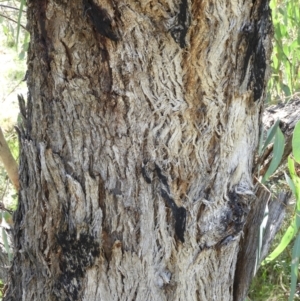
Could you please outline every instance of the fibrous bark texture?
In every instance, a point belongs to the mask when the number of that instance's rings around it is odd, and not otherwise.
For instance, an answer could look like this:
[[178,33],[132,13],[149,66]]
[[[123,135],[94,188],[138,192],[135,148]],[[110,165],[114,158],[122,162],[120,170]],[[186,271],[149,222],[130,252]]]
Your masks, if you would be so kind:
[[28,76],[29,96],[21,133],[20,192],[19,207],[15,216],[15,243],[16,253],[11,273],[11,281],[5,300],[197,300],[206,301],[233,300],[236,264],[241,234],[253,198],[252,171],[253,155],[257,144],[259,124],[270,52],[270,11],[266,0],[249,1],[173,0],[151,1],[76,0],[72,1],[54,0],[32,1],[28,2],[28,16],[31,41],[28,58]]

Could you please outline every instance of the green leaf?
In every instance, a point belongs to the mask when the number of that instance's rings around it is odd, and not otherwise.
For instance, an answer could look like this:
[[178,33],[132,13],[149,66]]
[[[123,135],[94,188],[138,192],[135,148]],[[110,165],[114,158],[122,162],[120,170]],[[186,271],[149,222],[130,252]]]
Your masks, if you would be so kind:
[[300,179],[297,175],[296,171],[295,170],[295,161],[289,155],[288,160],[288,167],[291,177],[292,178],[295,189],[295,191],[293,191],[296,197],[296,202],[297,210],[299,210],[300,212]]
[[284,172],[285,177],[286,181],[288,184],[294,195],[296,194],[296,189],[294,183],[290,177]]
[[280,14],[284,16],[285,15],[285,11],[281,8],[279,8],[278,11]]
[[266,182],[269,177],[275,172],[279,165],[281,161],[284,149],[285,140],[283,134],[280,129],[279,126],[276,131],[274,144],[273,149],[273,157],[269,166],[269,167],[262,180],[262,183]]
[[298,40],[296,40],[292,42],[289,47],[290,48],[290,52],[295,51],[293,50],[297,50],[298,47],[299,49],[299,45],[297,41]]
[[281,31],[281,27],[279,23],[277,23],[274,27],[275,31],[275,35],[276,39],[281,39],[282,38]]
[[277,257],[283,252],[294,237],[295,236],[297,232],[297,228],[296,224],[295,219],[294,219],[283,236],[280,243],[271,254],[269,254],[267,258],[264,260],[262,264],[264,264],[268,263],[272,261]]
[[[276,55],[273,55],[272,61],[273,63],[273,67],[277,70],[278,70],[280,66],[279,61]],[[277,51],[276,46],[274,46],[273,51],[275,54],[275,51],[278,52],[278,49]]]
[[300,251],[300,235],[298,234],[295,242],[294,245],[292,253],[291,275],[291,285],[290,292],[289,301],[293,301],[296,289],[298,274],[298,270]]
[[284,92],[286,97],[289,97],[291,94],[290,88],[286,85],[284,84],[282,85],[282,89]]
[[299,120],[295,127],[293,134],[292,143],[292,147],[293,155],[295,159],[299,164],[300,162],[300,122]]
[[294,161],[290,155],[288,158],[288,167],[292,180],[294,180],[297,175],[295,171],[295,165]]
[[268,131],[266,140],[262,148],[262,153],[271,141],[275,135],[276,132],[279,125],[280,121],[278,118],[277,120],[274,124]]
[[283,51],[287,58],[288,56],[289,58],[289,53],[290,55],[289,51],[290,53],[289,45],[284,45],[283,47]]

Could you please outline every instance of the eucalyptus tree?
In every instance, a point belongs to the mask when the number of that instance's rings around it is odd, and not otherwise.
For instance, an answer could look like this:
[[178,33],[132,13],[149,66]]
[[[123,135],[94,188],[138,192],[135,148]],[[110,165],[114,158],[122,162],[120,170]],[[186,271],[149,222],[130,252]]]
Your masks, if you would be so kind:
[[245,241],[242,237],[249,212],[255,200],[252,171],[254,154],[256,150],[271,49],[271,24],[270,9],[266,0],[245,1],[187,0],[82,0],[28,0],[27,7],[28,28],[31,36],[28,58],[28,98],[26,103],[20,102],[23,121],[20,127],[20,181],[19,204],[15,217],[14,241],[15,253],[5,300],[207,300],[244,300],[246,289],[241,282],[240,274],[248,260],[238,260]]

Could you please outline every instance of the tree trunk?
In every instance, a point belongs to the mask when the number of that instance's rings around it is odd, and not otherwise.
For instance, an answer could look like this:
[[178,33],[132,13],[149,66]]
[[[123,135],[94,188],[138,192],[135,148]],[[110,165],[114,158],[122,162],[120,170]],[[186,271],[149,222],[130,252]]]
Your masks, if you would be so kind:
[[28,57],[28,80],[29,94],[26,111],[22,105],[23,125],[20,129],[20,143],[21,147],[19,207],[15,215],[14,245],[16,250],[5,300],[144,300],[185,300],[218,301],[241,300],[235,293],[238,289],[234,283],[239,246],[246,218],[253,202],[252,165],[257,142],[271,47],[271,27],[270,12],[267,0],[225,2],[208,0],[117,1],[113,0],[36,1],[30,0],[28,4],[28,27],[32,36]]

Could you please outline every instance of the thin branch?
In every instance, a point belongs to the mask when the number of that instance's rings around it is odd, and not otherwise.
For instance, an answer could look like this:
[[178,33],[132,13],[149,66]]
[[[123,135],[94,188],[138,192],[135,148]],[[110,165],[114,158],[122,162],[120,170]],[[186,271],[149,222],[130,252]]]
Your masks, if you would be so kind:
[[[11,9],[18,10],[19,12],[19,8],[14,7],[6,5],[0,4],[0,7],[8,8]],[[27,12],[23,10],[22,12],[25,13]]]
[[6,95],[5,94],[5,98],[4,96],[2,101],[0,101],[1,102],[7,101],[6,100],[8,97],[9,96],[22,84],[22,82],[26,81],[26,75],[25,73],[24,79],[23,79],[14,86],[12,90]]
[[9,209],[8,210],[2,202],[0,202],[0,210],[2,210],[8,212],[11,216],[13,213],[13,211]]
[[[0,17],[1,16],[17,24],[18,24],[18,22],[14,20],[7,16],[0,13]],[[24,27],[21,23],[20,26],[21,27],[26,31],[28,31],[25,27],[25,25]]]
[[18,165],[14,158],[13,158],[12,154],[4,137],[1,127],[0,128],[0,158],[2,161],[7,172],[9,178],[13,184],[17,191],[18,189],[19,191],[19,182],[18,169]]

